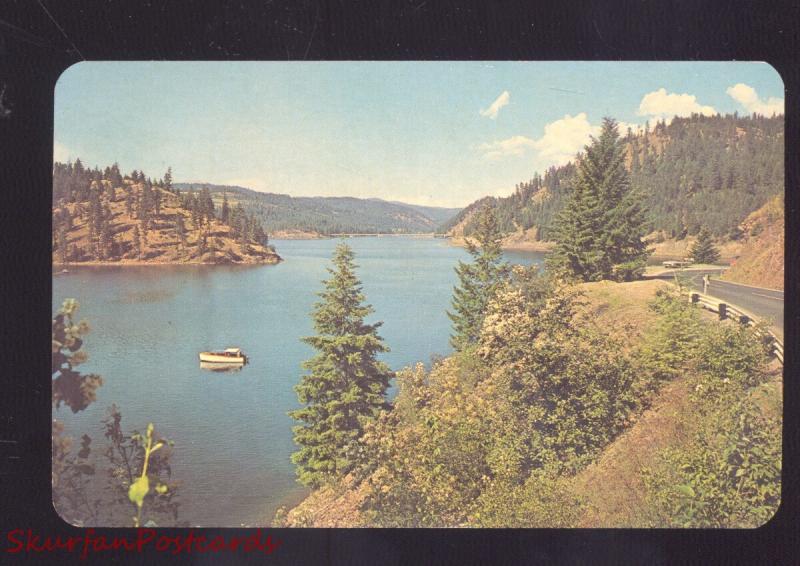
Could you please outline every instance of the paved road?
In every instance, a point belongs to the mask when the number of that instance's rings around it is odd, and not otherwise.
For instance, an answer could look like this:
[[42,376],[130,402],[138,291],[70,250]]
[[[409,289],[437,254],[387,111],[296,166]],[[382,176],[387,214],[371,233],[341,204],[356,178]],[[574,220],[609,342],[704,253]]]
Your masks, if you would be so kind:
[[784,316],[784,293],[780,291],[743,285],[717,280],[712,277],[709,284],[707,294],[720,299],[728,301],[732,304],[743,308],[758,316],[763,320],[771,321],[772,325],[781,338],[783,338]]
[[[721,281],[717,278],[722,270],[704,270],[679,273],[679,277],[685,278],[693,289],[703,292],[703,275],[709,275],[710,279],[706,294],[730,303],[749,311],[763,320],[771,321],[773,329],[783,339],[784,313],[784,291],[773,290]],[[661,274],[658,278],[668,280],[674,280],[674,274]]]

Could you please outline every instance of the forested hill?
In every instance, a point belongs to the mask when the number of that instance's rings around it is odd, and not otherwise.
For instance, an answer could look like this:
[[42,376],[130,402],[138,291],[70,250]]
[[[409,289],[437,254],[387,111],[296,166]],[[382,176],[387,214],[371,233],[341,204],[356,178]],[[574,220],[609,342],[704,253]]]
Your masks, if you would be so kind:
[[215,202],[221,202],[225,194],[232,204],[241,204],[245,210],[259,219],[268,233],[292,230],[320,233],[324,235],[342,233],[431,233],[446,219],[457,213],[459,209],[420,206],[397,202],[391,202],[375,198],[365,199],[349,197],[293,197],[285,194],[265,193],[238,186],[229,186],[204,183],[175,183],[176,187],[182,190],[199,190],[205,186],[209,189]]
[[217,207],[208,191],[181,191],[172,185],[170,170],[161,180],[155,180],[136,170],[124,176],[116,164],[103,170],[86,168],[79,159],[73,164],[54,163],[53,192],[53,262],[59,264],[92,263],[276,263],[281,259],[267,241],[267,236],[258,220],[242,208],[226,202]]
[[[663,237],[680,239],[697,233],[702,225],[718,237],[736,239],[739,235],[738,225],[751,213],[784,190],[784,117],[778,116],[769,118],[757,115],[744,117],[735,115],[676,117],[668,126],[662,121],[640,133],[620,132],[626,144],[627,165],[631,173],[632,186],[643,194],[648,209],[652,231],[661,231]],[[501,228],[506,233],[528,230],[539,240],[550,240],[553,218],[562,205],[575,172],[574,163],[554,168],[517,185],[511,196],[501,198],[487,197],[469,206],[439,227],[438,232],[468,236],[474,229],[470,214],[477,206],[488,203],[494,205]]]

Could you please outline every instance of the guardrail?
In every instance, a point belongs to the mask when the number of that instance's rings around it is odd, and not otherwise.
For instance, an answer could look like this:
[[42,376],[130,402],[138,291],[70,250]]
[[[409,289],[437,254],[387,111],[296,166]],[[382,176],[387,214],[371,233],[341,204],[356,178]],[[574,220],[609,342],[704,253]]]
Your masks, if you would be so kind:
[[[688,294],[690,303],[719,314],[719,320],[732,319],[749,326],[755,325],[758,321],[756,317],[744,310],[719,299],[694,291],[689,291]],[[783,365],[784,346],[782,340],[769,329],[759,333],[763,339],[768,342],[771,352]]]

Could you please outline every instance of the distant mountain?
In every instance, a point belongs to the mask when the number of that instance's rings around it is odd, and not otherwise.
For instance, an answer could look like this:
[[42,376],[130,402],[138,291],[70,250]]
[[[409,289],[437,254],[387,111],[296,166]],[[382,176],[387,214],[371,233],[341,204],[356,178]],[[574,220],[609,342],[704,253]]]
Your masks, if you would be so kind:
[[[669,125],[661,122],[641,133],[620,132],[625,144],[626,158],[633,188],[642,194],[650,216],[650,226],[659,239],[683,239],[705,227],[721,239],[739,238],[739,224],[773,197],[784,194],[784,116],[767,117],[756,115],[743,117],[735,115],[695,116],[685,118],[674,118]],[[566,201],[576,170],[574,162],[560,167],[552,167],[543,174],[518,184],[508,198],[485,197],[471,204],[438,227],[438,231],[456,237],[468,236],[474,229],[473,212],[487,203],[495,208],[498,224],[505,233],[546,241],[552,239],[553,219]]]
[[175,183],[174,186],[182,191],[198,191],[205,187],[209,189],[218,208],[225,194],[231,206],[241,203],[245,210],[259,219],[268,233],[288,231],[314,232],[325,235],[340,233],[433,233],[438,225],[458,212],[458,208],[445,208],[414,205],[398,202],[392,202],[375,198],[363,199],[351,197],[294,197],[284,194],[259,192],[240,186],[217,185],[208,183]]

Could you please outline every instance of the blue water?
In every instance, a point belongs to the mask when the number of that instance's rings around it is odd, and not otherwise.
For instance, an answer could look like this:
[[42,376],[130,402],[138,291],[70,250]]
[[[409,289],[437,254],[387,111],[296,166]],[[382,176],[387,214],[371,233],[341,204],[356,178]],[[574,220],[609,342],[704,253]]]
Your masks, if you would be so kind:
[[[86,432],[101,444],[103,415],[112,402],[120,406],[124,430],[143,429],[152,421],[160,434],[174,441],[173,475],[180,483],[180,519],[196,526],[266,526],[279,506],[298,502],[307,491],[297,483],[289,456],[294,450],[288,411],[298,407],[293,387],[303,374],[299,364],[314,352],[299,339],[313,333],[310,315],[337,240],[273,241],[285,261],[275,266],[144,266],[71,268],[71,273],[54,277],[54,311],[67,296],[80,301],[79,317],[88,320],[92,329],[84,346],[90,357],[81,370],[101,374],[105,380],[92,406],[76,415],[63,408],[53,414],[65,423],[67,434],[77,437]],[[449,353],[450,322],[446,314],[456,277],[452,268],[469,254],[441,239],[404,237],[347,238],[355,253],[364,293],[376,311],[369,321],[383,320],[380,332],[391,351],[382,357],[394,370]],[[250,355],[251,363],[235,373],[212,373],[199,368],[197,352],[236,345]],[[522,264],[540,263],[541,253],[506,253],[508,260]]]

